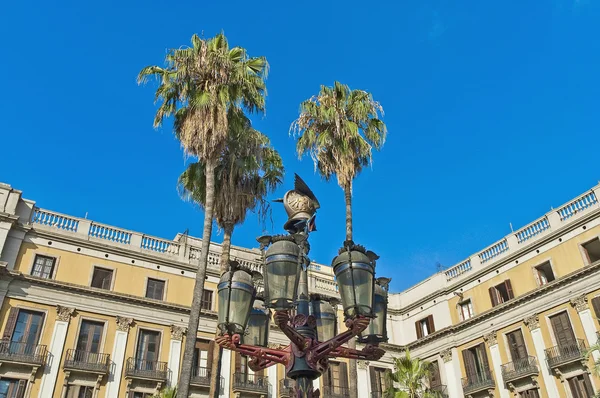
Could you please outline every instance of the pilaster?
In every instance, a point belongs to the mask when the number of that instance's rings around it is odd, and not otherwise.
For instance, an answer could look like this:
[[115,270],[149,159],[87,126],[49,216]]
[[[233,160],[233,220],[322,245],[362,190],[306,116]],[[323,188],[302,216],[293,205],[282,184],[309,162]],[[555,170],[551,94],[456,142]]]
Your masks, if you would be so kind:
[[540,364],[539,369],[542,375],[542,378],[546,387],[546,390],[549,398],[559,398],[560,395],[553,377],[550,373],[549,367],[545,365],[545,346],[542,334],[541,332],[539,318],[537,314],[526,317],[524,320],[525,325],[529,328],[532,338],[536,355]]
[[112,370],[109,374],[106,389],[106,398],[118,398],[119,390],[122,377],[122,374],[129,331],[134,321],[133,318],[128,318],[117,316],[116,319],[117,328],[115,335],[113,349],[111,356],[114,365]]
[[[598,339],[596,332],[596,327],[593,316],[589,307],[587,297],[584,295],[582,295],[570,300],[570,303],[577,311],[585,333],[587,342],[590,347],[596,343]],[[596,350],[591,353],[594,361],[600,360],[600,353]]]
[[232,351],[227,349],[223,349],[222,357],[221,374],[224,377],[221,394],[218,396],[221,398],[230,397],[231,379],[231,361]]
[[357,383],[358,385],[358,398],[370,398],[372,389],[371,391],[369,372],[368,367],[369,369],[369,362],[360,360],[357,363],[357,372],[358,378],[361,382]]
[[168,360],[168,368],[172,371],[169,374],[169,379],[168,381],[171,386],[178,384],[181,353],[183,335],[185,334],[187,329],[184,327],[173,325],[171,325],[171,335],[170,348]]
[[444,367],[449,398],[464,398],[461,382],[461,371],[458,356],[458,352],[456,348],[442,350],[440,354],[444,363]]
[[483,336],[484,340],[490,351],[496,386],[500,394],[499,393],[500,398],[509,398],[510,396],[509,392],[506,388],[504,381],[502,377],[501,368],[502,363],[499,348],[497,341],[497,333],[494,331]]

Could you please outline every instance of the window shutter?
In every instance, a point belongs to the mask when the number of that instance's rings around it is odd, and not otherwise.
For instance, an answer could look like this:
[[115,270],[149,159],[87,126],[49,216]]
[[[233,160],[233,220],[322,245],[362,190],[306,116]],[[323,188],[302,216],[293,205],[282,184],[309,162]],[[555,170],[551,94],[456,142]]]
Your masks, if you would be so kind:
[[477,375],[476,367],[475,364],[475,360],[473,352],[468,349],[466,349],[462,351],[463,360],[467,377],[473,377]]
[[211,368],[213,360],[213,356],[215,349],[215,343],[214,341],[210,341],[208,346],[207,361],[207,368]]
[[26,384],[26,380],[19,380],[17,389],[16,394],[16,398],[22,398],[24,397]]
[[238,352],[236,352],[235,355],[235,373],[241,373],[241,354]]
[[421,339],[423,336],[423,332],[420,323],[420,321],[416,321],[415,324],[417,339]]
[[591,300],[595,315],[596,319],[599,320],[600,320],[600,297],[596,297]]
[[510,280],[508,279],[504,281],[505,285],[505,286],[508,293],[509,299],[515,298],[514,297],[514,296]]
[[492,307],[494,307],[498,304],[496,291],[495,287],[491,287],[490,289],[489,287],[489,293],[491,301]]
[[342,386],[341,387],[347,388],[349,384],[348,381],[347,364],[344,362],[340,362],[340,377]]
[[330,381],[330,379],[331,363],[327,370],[323,373],[323,382],[322,386],[325,387],[329,387],[331,386]]
[[590,397],[594,397],[595,395],[594,391],[591,384],[590,378],[588,373],[584,373],[582,374],[583,378],[583,383],[588,396]]
[[371,386],[372,391],[379,391],[379,387],[377,382],[377,378],[376,371],[374,367],[369,367],[369,371]]
[[433,315],[429,315],[427,318],[428,330],[429,334],[435,332],[435,328],[434,324]]
[[10,310],[7,321],[4,331],[2,339],[5,340],[10,340],[12,336],[16,323],[19,311],[19,309],[13,306]]
[[430,376],[429,374],[430,387],[435,386],[437,386],[441,384],[439,369],[439,365],[436,359],[431,363]]
[[477,348],[480,353],[480,354],[483,364],[484,369],[488,370],[490,369],[489,365],[487,352],[484,343],[481,343]]

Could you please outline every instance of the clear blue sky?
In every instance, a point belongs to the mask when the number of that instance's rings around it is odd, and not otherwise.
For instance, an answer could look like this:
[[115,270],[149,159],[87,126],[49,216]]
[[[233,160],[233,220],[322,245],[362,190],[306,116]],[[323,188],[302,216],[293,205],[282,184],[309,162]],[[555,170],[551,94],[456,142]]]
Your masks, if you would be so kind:
[[[246,47],[251,55],[266,55],[271,66],[266,116],[255,121],[282,154],[288,172],[285,189],[290,188],[296,171],[310,184],[322,203],[317,222],[319,231],[312,236],[313,259],[329,264],[344,236],[344,208],[342,190],[334,183],[325,184],[315,175],[309,158],[298,162],[287,128],[297,115],[299,103],[336,79],[353,87],[371,91],[384,107],[390,136],[383,151],[376,155],[373,170],[365,170],[355,184],[355,238],[380,254],[379,274],[393,276],[392,290],[402,290],[435,272],[436,261],[448,267],[508,234],[510,221],[516,229],[596,184],[600,176],[599,158],[600,58],[600,2],[595,0],[508,1],[431,1],[376,2],[326,1],[283,2],[191,1],[139,1],[5,2],[0,17],[2,95],[0,99],[0,181],[7,182],[43,207],[95,220],[168,238],[188,228],[192,234],[201,235],[202,213],[178,198],[174,182],[185,166],[181,149],[169,129],[153,130],[153,86],[137,87],[134,77],[147,64],[162,64],[166,49],[188,44],[192,33],[212,35],[223,29],[232,44]],[[252,246],[262,227],[252,218],[234,233],[234,244]],[[277,208],[274,231],[280,231],[284,210]]]

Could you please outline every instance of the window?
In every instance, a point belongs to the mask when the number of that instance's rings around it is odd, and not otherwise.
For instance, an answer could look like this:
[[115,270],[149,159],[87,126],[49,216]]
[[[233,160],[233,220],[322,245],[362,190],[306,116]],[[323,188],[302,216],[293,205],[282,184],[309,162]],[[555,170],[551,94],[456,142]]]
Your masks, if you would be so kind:
[[594,393],[588,374],[582,374],[577,376],[570,378],[568,380],[569,387],[571,391],[571,396],[574,398],[590,398],[594,397]]
[[193,369],[200,368],[207,368],[212,366],[212,359],[214,343],[211,341],[201,340],[197,340],[194,352],[193,361]]
[[[323,375],[324,379],[324,385],[329,392],[329,395],[334,395],[332,396],[347,394],[348,382],[347,366],[345,362],[330,362],[329,368],[327,370]],[[326,391],[324,395],[327,395]]]
[[600,260],[600,238],[596,238],[587,242],[582,245],[584,251],[587,258],[588,264],[590,264]]
[[35,258],[33,267],[31,273],[32,276],[48,279],[52,279],[56,258],[40,255],[36,255]]
[[556,342],[559,347],[571,347],[576,343],[576,339],[567,313],[566,311],[556,315],[550,317],[552,328]]
[[149,298],[159,300],[163,300],[164,294],[165,281],[161,280],[153,279],[149,278],[147,281],[146,298]]
[[[369,370],[370,372],[371,390],[372,393],[382,393],[386,391],[389,387],[387,381],[386,374],[390,371],[384,368],[370,367]],[[371,394],[374,396],[377,394]]]
[[0,379],[0,398],[23,398],[25,393],[26,381],[24,380],[20,380],[5,378]]
[[595,297],[591,300],[592,306],[594,310],[595,316],[597,320],[600,320],[600,295],[599,297]]
[[537,389],[528,389],[530,390],[526,390],[519,393],[520,398],[541,398]]
[[98,267],[94,267],[92,276],[91,287],[99,288],[101,289],[110,290],[112,281],[113,274],[113,270]]
[[491,376],[487,354],[483,343],[473,347],[462,351],[466,374],[469,381],[479,381],[491,379]]
[[204,310],[210,311],[212,309],[213,291],[204,289],[206,290],[203,290],[202,301],[201,307],[203,311]]
[[520,329],[506,334],[507,341],[512,360],[512,361],[516,361],[520,359],[524,359],[528,357],[527,351],[522,332]]
[[469,299],[459,303],[460,319],[462,321],[469,319],[474,316],[474,314],[471,300]]
[[441,380],[439,366],[437,360],[433,360],[430,364],[429,383],[429,387],[432,388],[441,386]]
[[136,369],[149,370],[156,370],[156,363],[159,357],[159,350],[160,334],[158,331],[142,330],[139,333],[135,359],[136,365]]
[[94,394],[94,387],[90,386],[69,385],[67,392],[67,398],[93,398]]
[[15,308],[11,308],[2,338],[4,341],[10,341],[9,350],[11,354],[35,355],[41,331],[44,314],[37,312]]
[[86,320],[82,320],[76,347],[79,356],[83,359],[85,358],[85,353],[99,354],[104,324],[103,322],[97,322]]
[[504,282],[489,289],[490,299],[491,297],[492,308],[511,299],[514,297],[513,292],[511,285],[510,280],[505,280]]
[[417,339],[419,339],[425,337],[434,332],[435,330],[433,319],[433,315],[429,315],[429,316],[416,322],[415,327],[416,325]]
[[538,286],[542,286],[546,284],[555,280],[555,277],[551,265],[549,261],[548,261],[534,268],[534,270]]

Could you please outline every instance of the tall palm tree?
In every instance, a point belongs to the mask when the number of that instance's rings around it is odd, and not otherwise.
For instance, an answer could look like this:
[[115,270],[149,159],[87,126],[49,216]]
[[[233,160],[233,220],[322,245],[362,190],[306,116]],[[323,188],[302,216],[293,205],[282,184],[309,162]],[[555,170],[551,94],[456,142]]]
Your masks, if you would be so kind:
[[[383,398],[441,398],[440,393],[430,390],[426,385],[425,381],[429,379],[431,372],[431,363],[418,358],[414,359],[410,357],[410,352],[407,350],[404,357],[394,358],[395,371],[385,374],[388,379],[386,384],[390,386],[383,394]],[[394,387],[395,384],[400,387]]]
[[[284,171],[281,157],[270,145],[269,138],[251,127],[250,121],[243,115],[230,112],[230,118],[236,117],[241,119],[229,122],[230,131],[226,148],[220,161],[215,170],[215,218],[217,223],[224,231],[221,259],[221,274],[227,271],[230,256],[231,238],[235,226],[244,222],[248,211],[255,211],[264,223],[269,204],[264,198],[282,183]],[[206,188],[205,167],[203,163],[197,162],[189,165],[178,179],[178,189],[182,198],[192,201],[201,207],[205,206]],[[209,396],[214,397],[218,396],[219,366],[223,350],[215,344],[212,358],[218,359],[211,364],[211,382]]]
[[265,81],[268,69],[268,63],[264,57],[249,58],[242,47],[230,47],[224,34],[221,33],[207,40],[194,34],[191,39],[191,46],[171,50],[166,54],[165,67],[149,66],[142,69],[138,76],[138,83],[144,83],[151,77],[155,77],[160,82],[155,94],[155,100],[160,103],[154,119],[154,126],[159,128],[168,117],[174,116],[173,129],[186,154],[196,157],[205,164],[206,190],[202,246],[194,288],[188,326],[189,338],[185,339],[185,344],[178,390],[178,397],[188,397],[195,341],[199,319],[213,223],[215,190],[215,170],[225,148],[229,131],[227,115],[230,109],[244,108],[250,112],[264,112],[266,90]]
[[[299,118],[292,123],[291,130],[297,137],[297,153],[300,158],[309,153],[322,177],[328,181],[335,175],[340,186],[344,192],[346,208],[346,240],[350,242],[353,238],[352,222],[352,186],[354,178],[367,166],[372,163],[372,149],[380,150],[385,142],[387,129],[380,117],[383,113],[383,109],[379,103],[375,101],[370,93],[362,90],[352,90],[347,86],[336,81],[333,87],[322,86],[318,95],[302,102]],[[357,368],[355,360],[351,360],[349,369],[350,389],[351,397],[357,398]],[[349,343],[350,348],[355,348],[357,342],[353,338]]]

